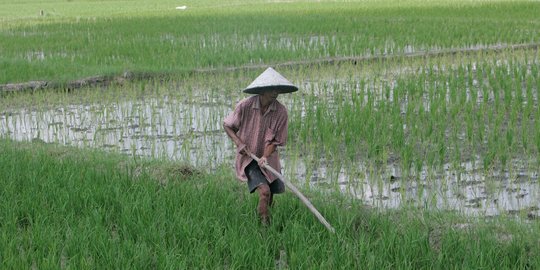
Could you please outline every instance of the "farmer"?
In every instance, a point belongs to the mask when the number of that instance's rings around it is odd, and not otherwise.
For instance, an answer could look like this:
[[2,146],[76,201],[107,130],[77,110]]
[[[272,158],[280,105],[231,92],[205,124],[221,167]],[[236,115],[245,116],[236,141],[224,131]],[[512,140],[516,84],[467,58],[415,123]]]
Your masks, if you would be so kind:
[[[256,95],[241,100],[236,106],[235,110],[224,119],[224,128],[228,136],[233,140],[237,147],[235,168],[237,178],[243,182],[247,182],[250,193],[257,191],[259,196],[258,211],[262,223],[267,226],[270,222],[268,208],[272,204],[274,194],[285,192],[285,186],[283,182],[270,172],[263,168],[267,164],[280,173],[281,167],[277,150],[277,146],[285,146],[287,138],[288,117],[286,108],[277,100],[279,94],[297,91],[297,87],[293,85],[286,79],[272,68],[268,68],[247,87],[243,92]],[[258,163],[249,155],[253,154],[260,159]]]

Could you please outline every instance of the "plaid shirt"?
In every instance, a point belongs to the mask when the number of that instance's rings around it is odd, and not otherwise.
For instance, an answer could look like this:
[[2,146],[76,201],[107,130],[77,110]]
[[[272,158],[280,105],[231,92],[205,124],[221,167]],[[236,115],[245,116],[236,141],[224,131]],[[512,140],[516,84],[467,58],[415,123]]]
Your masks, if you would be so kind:
[[[262,157],[265,147],[271,144],[278,146],[284,146],[287,140],[288,118],[287,110],[281,103],[276,100],[270,104],[263,116],[259,96],[255,95],[242,100],[237,105],[234,111],[229,114],[224,120],[224,125],[233,129],[242,142],[246,145],[249,150],[258,157]],[[237,148],[235,169],[237,178],[242,181],[247,181],[244,169],[253,159],[249,156],[240,154]],[[277,149],[267,159],[268,164],[277,171],[281,172],[281,166]],[[271,173],[262,168],[260,169],[271,184],[277,177]]]

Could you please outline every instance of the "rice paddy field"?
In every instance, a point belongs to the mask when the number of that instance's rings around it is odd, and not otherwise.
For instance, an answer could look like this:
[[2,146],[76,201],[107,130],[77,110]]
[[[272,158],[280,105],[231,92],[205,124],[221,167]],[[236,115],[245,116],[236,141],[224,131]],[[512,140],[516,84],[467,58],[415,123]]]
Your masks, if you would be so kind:
[[[540,3],[533,1],[268,1],[110,1],[0,0],[0,174],[2,203],[0,214],[0,261],[5,268],[264,268],[320,269],[443,268],[534,269],[540,267],[539,217],[540,213],[540,55]],[[269,228],[260,228],[255,211],[256,199],[233,176],[234,145],[222,129],[222,120],[245,95],[240,91],[270,65],[301,89],[278,98],[289,110],[289,136],[287,145],[280,150],[285,177],[300,188],[336,229],[336,234],[329,233],[291,193],[280,196],[272,210],[274,220]]]

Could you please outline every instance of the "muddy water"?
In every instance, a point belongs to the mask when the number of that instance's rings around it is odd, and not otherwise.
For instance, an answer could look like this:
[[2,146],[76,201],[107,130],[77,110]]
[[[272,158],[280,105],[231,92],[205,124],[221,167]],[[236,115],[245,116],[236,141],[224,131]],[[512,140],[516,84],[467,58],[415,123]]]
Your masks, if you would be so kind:
[[[17,140],[29,140],[85,147],[103,148],[126,153],[130,155],[159,157],[187,162],[195,166],[214,168],[224,163],[233,165],[234,147],[221,128],[221,121],[231,109],[229,105],[214,102],[200,103],[187,103],[164,97],[102,104],[69,105],[41,110],[18,109],[0,113],[0,135]],[[284,174],[287,178],[300,180],[300,185],[321,189],[337,190],[360,199],[364,203],[375,207],[386,208],[408,207],[453,210],[471,215],[516,215],[532,219],[540,214],[540,186],[536,161],[513,160],[510,171],[481,171],[481,162],[447,165],[442,170],[434,171],[425,169],[418,174],[408,175],[400,171],[397,165],[390,165],[382,171],[375,172],[361,164],[339,169],[322,166],[306,166],[303,159],[283,151]]]
[[5,135],[16,140],[25,140],[42,141],[48,143],[59,143],[82,147],[96,147],[109,149],[126,153],[132,155],[158,157],[188,162],[195,166],[208,166],[213,167],[224,161],[231,145],[221,129],[221,119],[230,109],[224,105],[205,103],[180,103],[176,100],[170,100],[166,97],[162,99],[154,99],[104,104],[71,105],[40,111],[24,109],[8,111],[0,115],[0,135]]
[[388,165],[383,171],[376,172],[361,165],[355,168],[342,168],[337,171],[323,167],[306,168],[302,162],[298,162],[293,165],[299,168],[296,173],[301,179],[309,178],[309,186],[324,188],[338,189],[343,193],[353,196],[368,205],[380,208],[392,208],[405,207],[452,210],[469,215],[478,216],[490,216],[505,215],[525,217],[529,219],[536,219],[540,213],[540,194],[539,173],[533,169],[537,166],[535,162],[525,162],[521,160],[513,160],[512,171],[490,172],[482,172],[480,160],[475,165],[471,162],[463,163],[458,166],[446,164],[442,170],[437,171],[425,169],[418,174],[404,174],[397,165]]

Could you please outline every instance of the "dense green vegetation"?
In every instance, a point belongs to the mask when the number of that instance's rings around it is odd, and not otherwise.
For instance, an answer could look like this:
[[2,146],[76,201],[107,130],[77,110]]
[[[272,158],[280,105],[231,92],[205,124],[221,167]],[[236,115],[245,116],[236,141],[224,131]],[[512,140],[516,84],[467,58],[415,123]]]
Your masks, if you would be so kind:
[[[306,84],[307,97],[292,96],[292,120],[291,129],[294,134],[295,145],[300,151],[315,154],[322,151],[327,158],[341,164],[346,160],[353,163],[360,158],[375,166],[379,164],[385,165],[388,159],[399,160],[404,170],[421,171],[424,167],[433,168],[449,163],[458,165],[464,161],[480,162],[484,172],[505,170],[512,166],[510,161],[517,158],[535,163],[536,169],[540,150],[540,109],[537,99],[540,87],[540,64],[535,60],[538,56],[537,51],[527,51],[519,53],[477,54],[462,58],[457,66],[446,58],[430,59],[421,64],[401,64],[395,60],[385,64],[389,69],[409,69],[415,72],[398,76],[381,74],[366,78],[361,76],[354,78],[356,66],[352,71],[340,70],[339,74],[348,74],[349,78],[334,83]],[[497,65],[492,61],[501,61]]]
[[[540,269],[537,189],[540,164],[540,61],[538,52],[540,3],[533,1],[377,1],[225,1],[179,1],[31,0],[0,0],[0,84],[39,80],[62,82],[98,75],[119,75],[125,71],[151,75],[137,80],[118,80],[105,87],[0,93],[0,268],[107,269],[125,268],[340,269]],[[272,65],[301,89],[297,94],[279,96],[289,110],[289,143],[281,152],[287,167],[305,169],[300,180],[293,168],[286,177],[299,184],[338,233],[330,234],[290,192],[279,197],[273,209],[273,222],[269,228],[260,227],[255,210],[256,201],[234,177],[227,157],[235,151],[214,145],[223,118],[244,95],[240,91],[268,65]],[[441,196],[455,196],[481,207],[498,199],[500,194],[508,201],[518,198],[518,210],[497,202],[499,217],[467,217],[451,211],[437,211],[434,202]],[[391,191],[402,195],[398,209],[384,210],[364,206],[360,199],[338,193],[363,186],[365,179],[369,188],[387,187],[389,180],[401,185]],[[137,137],[145,142],[138,146],[134,139],[126,155],[43,143],[43,131],[60,143],[125,150],[110,144]],[[311,173],[320,168],[326,169],[323,181],[331,191],[310,189]],[[461,193],[466,185],[485,188],[471,199]],[[420,185],[414,198],[405,196],[410,183]],[[150,149],[150,157],[141,158],[137,150]],[[395,177],[387,171],[389,165],[401,172]],[[447,189],[422,193],[432,185]],[[201,167],[184,166],[195,158]],[[30,139],[34,142],[15,142],[13,137]],[[373,192],[370,199],[384,196]],[[461,175],[473,174],[462,182]],[[174,9],[186,4],[187,10]],[[337,179],[343,170],[346,178]]]
[[[175,10],[173,0],[157,4],[149,4],[144,1],[30,1],[22,3],[4,0],[0,44],[2,51],[0,66],[0,84],[36,80],[64,81],[105,74],[120,74],[125,71],[180,74],[197,69],[228,67],[258,64],[270,65],[284,61],[305,60],[344,56],[380,55],[488,45],[536,43],[539,38],[538,16],[540,9],[539,3],[525,1],[499,2],[485,2],[461,1],[453,4],[445,1],[426,3],[412,1],[396,7],[389,2],[368,1],[342,3],[322,2],[273,3],[264,1],[248,5],[244,2],[222,4],[212,1],[187,3],[188,10]],[[38,16],[43,9],[44,15]]]
[[536,252],[540,247],[538,225],[508,220],[474,221],[447,214],[407,210],[383,213],[363,208],[340,196],[311,194],[314,202],[336,229],[336,234],[332,235],[290,194],[279,196],[273,209],[273,221],[269,228],[262,228],[258,223],[254,209],[257,197],[248,195],[244,185],[239,184],[228,169],[212,174],[201,173],[187,167],[172,163],[149,160],[136,160],[114,154],[42,144],[17,143],[0,139],[0,178],[2,203],[0,207],[0,258],[2,268],[25,268],[29,267],[69,269],[102,268],[194,268],[269,269],[273,268],[336,269],[411,269],[486,268],[490,269],[537,268],[540,262]]

